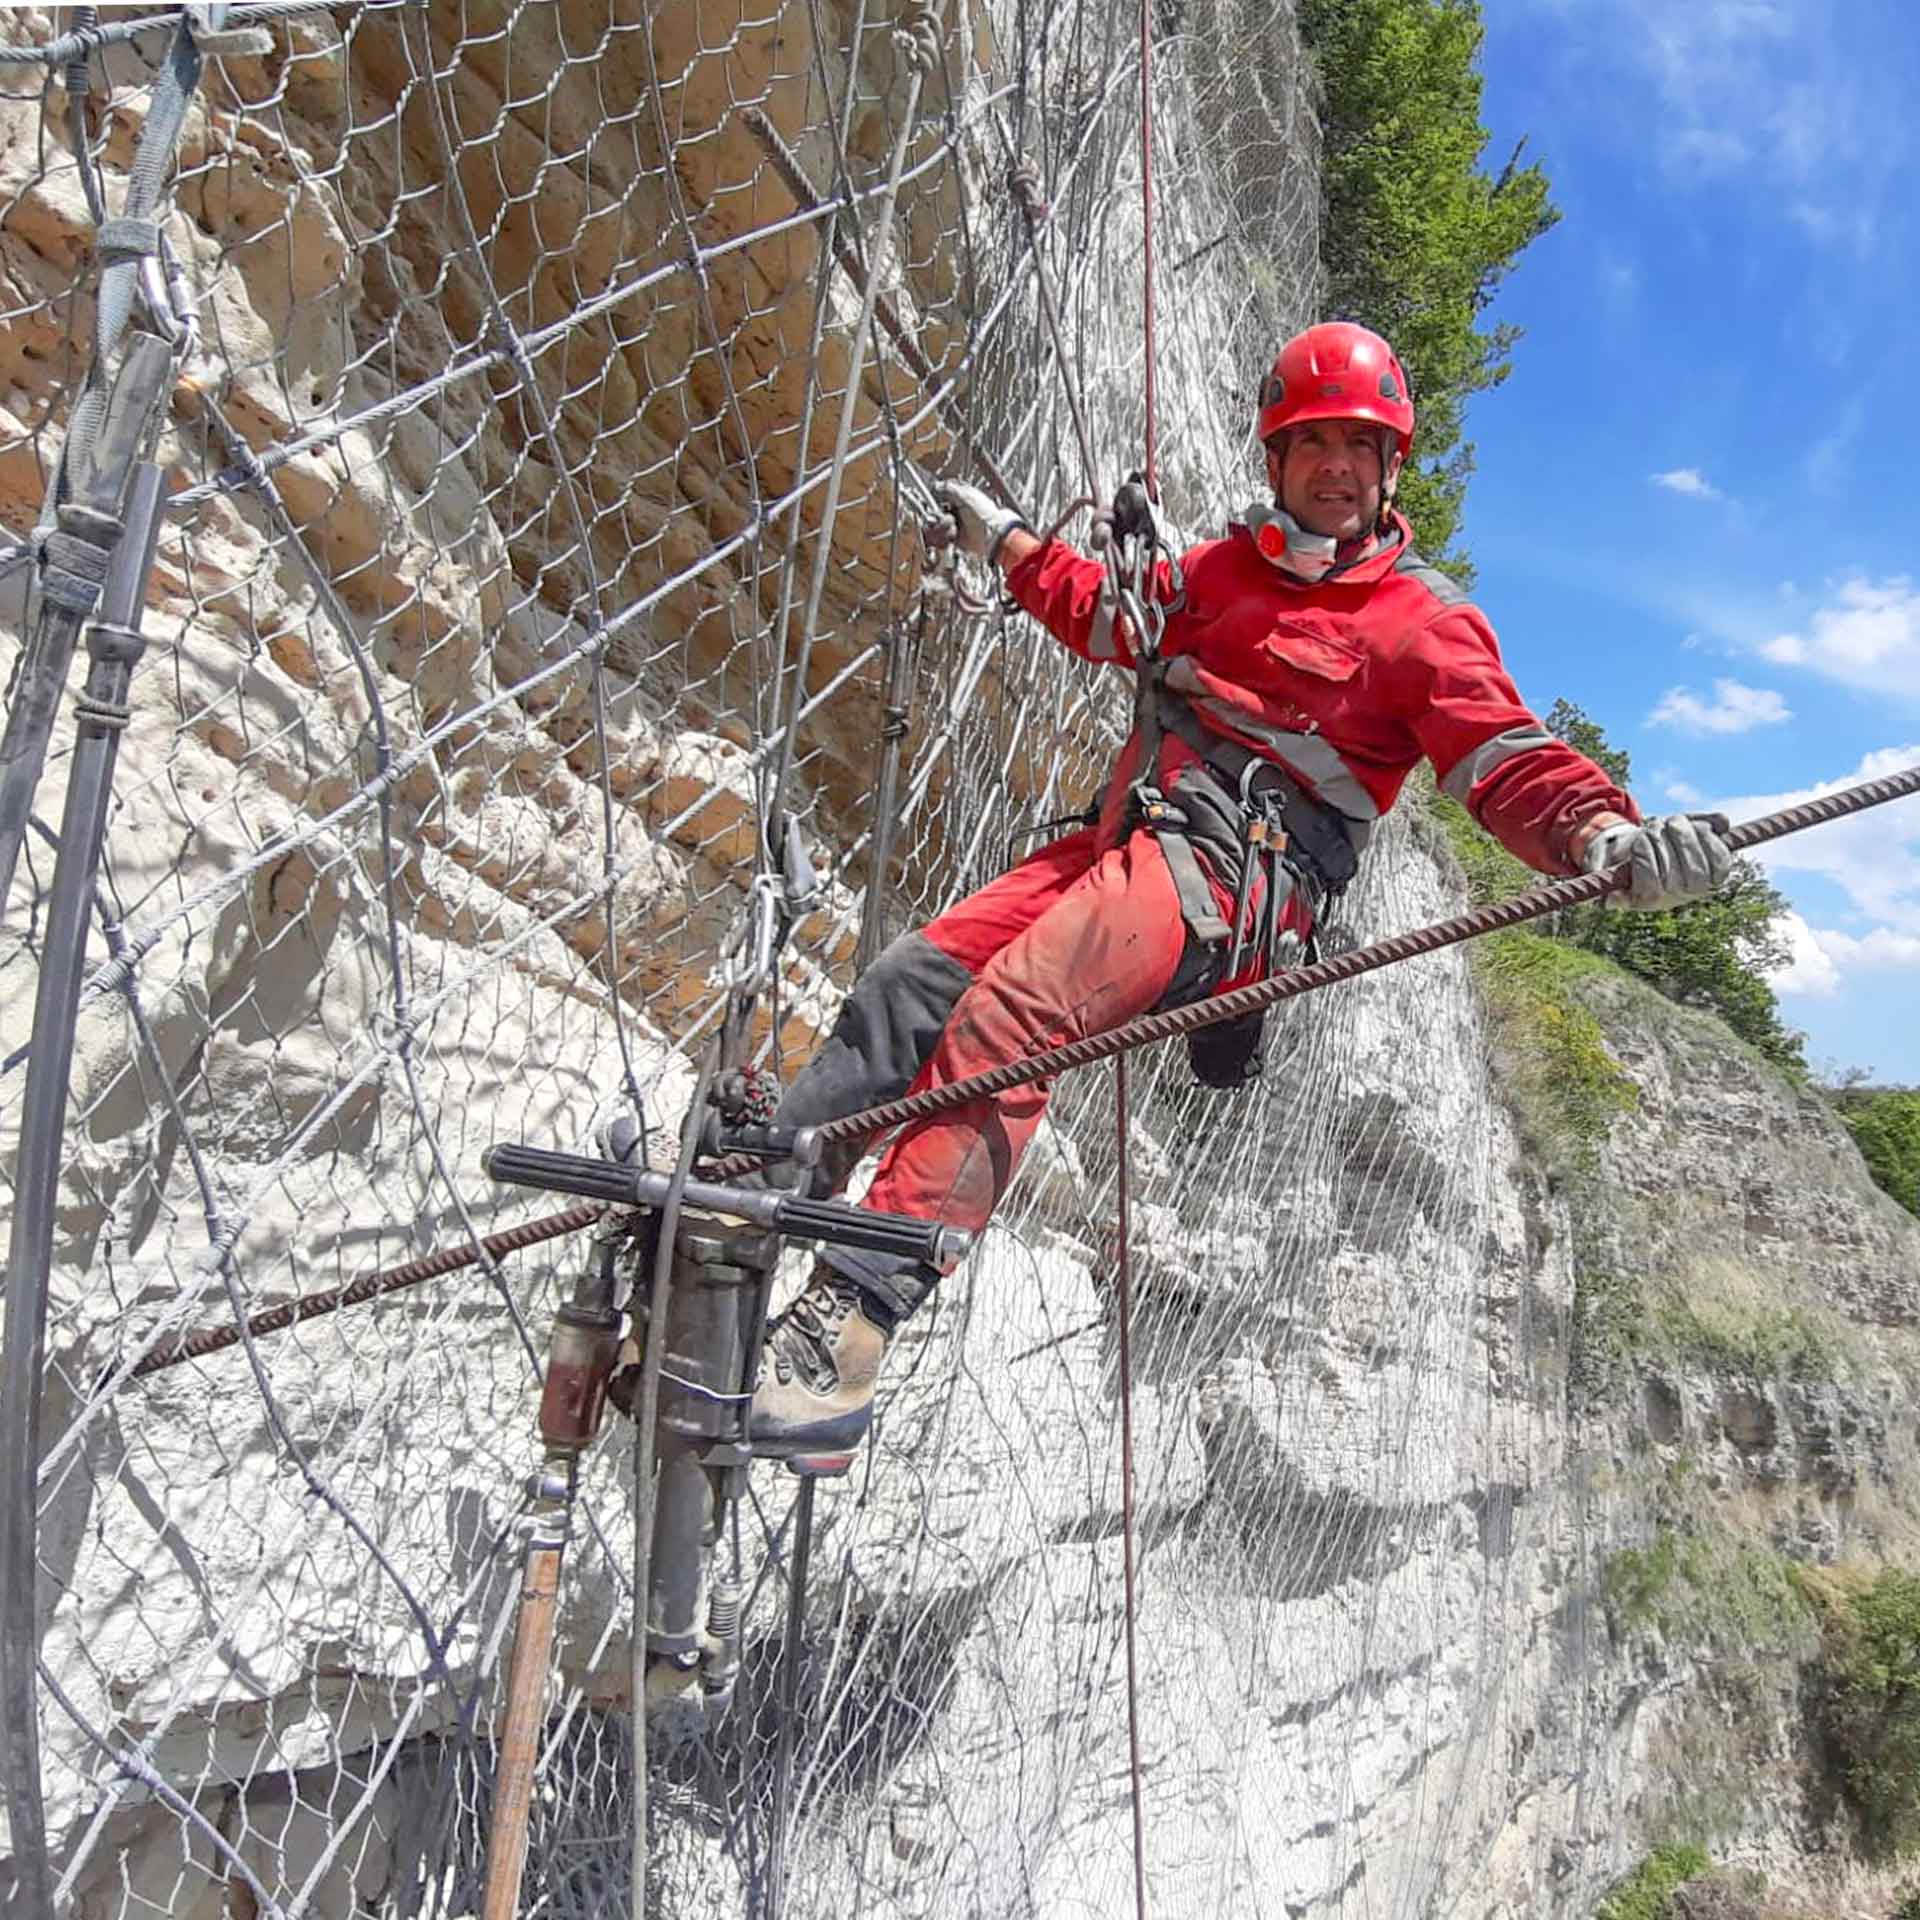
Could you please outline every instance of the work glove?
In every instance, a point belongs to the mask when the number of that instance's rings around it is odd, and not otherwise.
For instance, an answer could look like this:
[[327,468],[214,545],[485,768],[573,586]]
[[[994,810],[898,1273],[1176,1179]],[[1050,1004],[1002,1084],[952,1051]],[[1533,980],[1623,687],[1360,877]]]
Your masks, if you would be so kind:
[[992,564],[1006,535],[1016,528],[1028,528],[1028,523],[1015,511],[999,506],[984,492],[959,481],[941,481],[934,488],[935,497],[957,525],[959,548],[976,558]]
[[1639,825],[1624,822],[1603,828],[1586,848],[1582,863],[1587,874],[1625,866],[1629,884],[1607,896],[1607,905],[1642,910],[1668,909],[1702,899],[1717,891],[1729,875],[1733,853],[1725,839],[1730,823],[1722,813],[1664,815]]

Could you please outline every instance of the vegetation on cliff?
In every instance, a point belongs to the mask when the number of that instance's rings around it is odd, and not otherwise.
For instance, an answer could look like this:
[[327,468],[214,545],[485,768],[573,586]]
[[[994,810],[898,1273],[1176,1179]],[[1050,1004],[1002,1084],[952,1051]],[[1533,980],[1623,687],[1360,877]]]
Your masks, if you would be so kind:
[[1664,1920],[1671,1910],[1671,1896],[1683,1883],[1708,1870],[1711,1863],[1705,1852],[1691,1845],[1658,1849],[1615,1885],[1596,1910],[1595,1920]]
[[1920,1087],[1872,1086],[1856,1080],[1844,1080],[1828,1092],[1836,1111],[1855,1141],[1876,1183],[1910,1212],[1920,1215]]
[[1544,172],[1515,153],[1496,175],[1481,170],[1489,133],[1480,120],[1482,19],[1478,0],[1302,0],[1299,19],[1325,89],[1322,254],[1333,313],[1369,324],[1393,341],[1407,368],[1420,410],[1419,456],[1401,481],[1400,497],[1429,555],[1464,579],[1471,564],[1453,542],[1473,461],[1473,446],[1461,437],[1468,398],[1504,380],[1519,329],[1480,321],[1520,252],[1558,220]]
[[[1785,1026],[1765,974],[1788,958],[1776,925],[1787,904],[1753,860],[1737,857],[1729,883],[1713,898],[1674,912],[1630,913],[1597,906],[1572,909],[1537,922],[1534,935],[1606,960],[1649,983],[1670,1001],[1715,1012],[1739,1037],[1796,1080],[1805,1076],[1804,1036]],[[1541,877],[1484,833],[1460,805],[1435,793],[1429,804],[1464,872],[1474,903],[1499,900],[1540,884]],[[1547,717],[1548,728],[1603,766],[1622,787],[1630,785],[1630,761],[1576,705],[1561,699]],[[1920,1101],[1916,1101],[1914,1146],[1916,1178],[1920,1178]]]
[[1858,1823],[1863,1847],[1872,1858],[1895,1859],[1920,1854],[1920,1575],[1890,1567],[1867,1579],[1828,1572],[1801,1576],[1825,1607],[1824,1651],[1817,1675],[1818,1714],[1834,1782]]
[[[1486,936],[1469,945],[1468,956],[1488,1007],[1502,1068],[1502,1082],[1531,1148],[1556,1172],[1589,1168],[1611,1121],[1636,1103],[1635,1085],[1608,1050],[1598,1021],[1573,990],[1577,980],[1605,967],[1606,962],[1538,932],[1516,927]],[[1539,878],[1477,827],[1463,807],[1429,786],[1425,810],[1464,873],[1470,899],[1476,905],[1503,898]]]

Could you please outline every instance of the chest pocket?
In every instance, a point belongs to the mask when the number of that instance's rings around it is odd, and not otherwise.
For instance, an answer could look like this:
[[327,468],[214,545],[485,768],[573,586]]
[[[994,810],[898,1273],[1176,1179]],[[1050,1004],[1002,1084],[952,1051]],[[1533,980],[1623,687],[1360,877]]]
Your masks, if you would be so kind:
[[1364,650],[1355,641],[1318,623],[1289,617],[1275,620],[1260,645],[1263,664],[1277,670],[1276,683],[1289,669],[1325,683],[1340,684],[1351,680],[1365,662]]

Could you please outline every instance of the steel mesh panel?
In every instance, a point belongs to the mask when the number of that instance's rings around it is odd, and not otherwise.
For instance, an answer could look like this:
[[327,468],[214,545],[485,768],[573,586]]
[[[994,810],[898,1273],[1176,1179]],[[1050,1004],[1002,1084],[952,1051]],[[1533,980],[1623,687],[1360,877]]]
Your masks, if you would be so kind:
[[[896,933],[997,872],[1018,829],[1085,803],[1126,725],[1127,693],[927,563],[911,475],[970,474],[966,440],[991,450],[1037,525],[1137,464],[1144,433],[1137,40],[1117,14],[1069,6],[447,0],[278,18],[270,52],[213,59],[184,126],[166,219],[203,324],[161,448],[170,490],[83,997],[45,1381],[41,1532],[44,1787],[62,1896],[79,1915],[460,1914],[477,1909],[543,1338],[569,1276],[569,1247],[468,1271],[137,1382],[126,1369],[171,1335],[330,1286],[537,1211],[479,1177],[481,1148],[503,1137],[580,1148],[615,1104],[638,1102],[668,1150],[773,799],[796,810],[828,872],[755,1033],[762,1057],[791,1069],[832,1023],[866,914]],[[1193,1089],[1174,1049],[1134,1068],[1143,1642],[1154,1911],[1441,1911],[1519,1793],[1506,1700],[1526,1651],[1492,1637],[1505,1583],[1554,1552],[1519,1493],[1553,1463],[1526,1367],[1558,1335],[1488,1178],[1506,1123],[1486,1106],[1456,962],[1431,959],[1276,1017],[1262,1089],[1230,1103]],[[1112,1285],[1116,1171],[1110,1079],[1072,1080],[983,1249],[900,1343],[869,1455],[821,1504],[804,1645],[785,1913],[1112,1914],[1129,1904]],[[1158,17],[1156,262],[1164,492],[1179,523],[1209,533],[1255,483],[1247,419],[1273,340],[1312,311],[1317,281],[1317,132],[1290,9],[1202,5]],[[522,1912],[626,1912],[633,1872],[629,1429],[613,1424],[588,1466],[566,1587]],[[82,373],[96,276],[62,88],[20,67],[0,107],[0,516],[29,536]],[[765,1912],[792,1483],[765,1472],[747,1510],[748,1667],[727,1725],[659,1755],[644,1852],[656,1912]],[[7,1116],[15,1116],[51,852],[31,840],[0,949]],[[117,205],[162,39],[98,54],[90,146]],[[890,885],[875,898],[873,800],[891,655],[905,649],[909,722]],[[1431,871],[1390,831],[1349,917],[1369,930],[1411,925],[1444,904]],[[1007,173],[1031,164],[1050,208],[1038,242],[1069,356],[1058,361]],[[1384,1720],[1444,1756],[1419,1794],[1381,1778]],[[869,282],[924,362],[859,323]],[[1090,420],[1100,470],[1083,472],[1067,392]],[[909,121],[916,26],[935,48]]]

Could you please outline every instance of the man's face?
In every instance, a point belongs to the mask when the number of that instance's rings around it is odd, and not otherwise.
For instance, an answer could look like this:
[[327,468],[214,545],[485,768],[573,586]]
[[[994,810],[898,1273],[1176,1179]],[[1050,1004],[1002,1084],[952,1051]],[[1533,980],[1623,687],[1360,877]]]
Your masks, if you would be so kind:
[[1397,477],[1402,460],[1396,448],[1383,472],[1381,451],[1386,437],[1381,427],[1365,421],[1330,420],[1310,422],[1288,430],[1282,452],[1269,445],[1267,459],[1269,479],[1279,504],[1309,533],[1342,541],[1358,537],[1377,525],[1384,484]]

